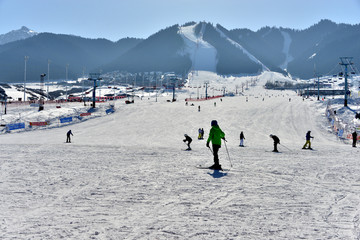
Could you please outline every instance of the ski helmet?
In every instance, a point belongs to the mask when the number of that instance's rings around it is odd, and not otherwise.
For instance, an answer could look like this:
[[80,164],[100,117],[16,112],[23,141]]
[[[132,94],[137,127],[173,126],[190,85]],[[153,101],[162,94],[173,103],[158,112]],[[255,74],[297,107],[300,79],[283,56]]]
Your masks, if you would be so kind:
[[211,126],[218,126],[218,124],[216,120],[212,120],[211,122]]

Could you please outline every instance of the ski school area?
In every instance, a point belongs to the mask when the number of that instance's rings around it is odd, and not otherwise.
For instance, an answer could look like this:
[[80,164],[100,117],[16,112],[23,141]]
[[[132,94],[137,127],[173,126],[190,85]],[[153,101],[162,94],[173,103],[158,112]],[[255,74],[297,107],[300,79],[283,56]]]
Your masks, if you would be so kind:
[[[304,99],[293,91],[267,90],[263,87],[268,80],[274,78],[274,73],[267,72],[260,75],[257,83],[239,95],[192,102],[195,106],[187,105],[185,99],[196,93],[179,92],[176,101],[168,102],[169,96],[159,96],[142,100],[136,99],[133,104],[125,104],[123,98],[114,102],[114,112],[106,115],[109,103],[98,104],[98,111],[102,114],[87,120],[63,124],[54,122],[53,127],[35,126],[28,128],[29,122],[42,122],[53,115],[57,122],[61,110],[61,119],[86,112],[81,103],[64,104],[60,109],[55,107],[38,112],[18,108],[14,114],[9,107],[9,116],[23,119],[28,129],[0,133],[0,239],[279,239],[360,239],[360,180],[359,147],[351,147],[352,139],[347,139],[346,128],[350,132],[359,125],[353,110],[359,112],[358,105],[349,102],[349,108],[342,107],[341,100],[334,99],[329,107],[327,100],[319,101],[314,97]],[[206,146],[212,120],[216,120],[226,139],[219,150],[219,161],[224,171],[197,168],[197,166],[211,166],[214,162],[212,153]],[[303,150],[307,131],[311,131],[311,150]],[[187,146],[183,141],[185,133],[192,138],[191,151],[185,151]],[[270,135],[276,135],[280,140],[277,152],[273,152],[274,142]],[[329,113],[330,108],[335,111],[338,123],[332,123]],[[204,128],[204,139],[198,139],[198,128]],[[66,134],[71,129],[71,143],[65,143]],[[239,147],[241,131],[244,135],[244,147]],[[344,131],[341,136],[337,130],[342,127]]]

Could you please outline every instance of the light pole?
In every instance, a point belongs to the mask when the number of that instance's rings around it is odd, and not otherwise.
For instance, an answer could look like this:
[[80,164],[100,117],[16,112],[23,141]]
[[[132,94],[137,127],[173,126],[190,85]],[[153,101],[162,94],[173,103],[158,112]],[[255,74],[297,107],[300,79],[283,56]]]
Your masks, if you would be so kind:
[[157,90],[157,85],[156,87],[157,83],[157,79],[156,81],[155,89],[156,97],[156,103],[157,101],[157,93],[158,95]]
[[41,74],[40,77],[40,93],[42,93],[40,98],[39,101],[39,111],[45,110],[44,109],[44,96],[43,98],[44,90],[44,77],[47,75],[45,74]]
[[24,73],[24,103],[26,100],[26,76],[27,66],[27,62],[29,58],[29,56],[25,56],[24,58],[25,62]]
[[176,80],[174,77],[173,82],[173,95],[172,102],[176,101],[175,96],[175,90],[176,84]]
[[67,86],[68,74],[68,70],[69,64],[66,64],[66,79],[65,83],[66,93],[66,102],[68,100],[67,91]]
[[47,85],[47,95],[49,101],[49,72],[51,60],[48,59],[48,65],[47,80],[48,84]]
[[317,96],[317,100],[320,100],[319,95],[319,78],[323,76],[321,75],[317,75],[317,89],[318,87],[317,91],[318,89],[317,93],[318,92]]

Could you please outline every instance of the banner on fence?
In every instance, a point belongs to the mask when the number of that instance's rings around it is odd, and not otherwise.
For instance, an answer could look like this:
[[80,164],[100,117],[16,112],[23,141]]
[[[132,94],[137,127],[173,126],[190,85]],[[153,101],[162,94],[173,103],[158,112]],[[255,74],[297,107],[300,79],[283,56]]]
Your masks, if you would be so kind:
[[114,112],[114,110],[115,109],[111,108],[106,110],[106,114],[109,114]]
[[68,117],[64,118],[60,118],[60,123],[63,123],[72,122],[72,117]]
[[30,126],[45,126],[49,124],[46,122],[30,122],[30,124],[29,122]]
[[86,112],[90,113],[94,113],[95,112],[95,108],[91,108]]
[[80,116],[82,117],[91,115],[91,113],[89,112],[85,113],[81,113]]
[[7,126],[7,130],[14,130],[21,129],[25,128],[25,123],[17,123],[13,124],[8,124]]
[[30,107],[39,107],[39,104],[37,103],[32,103],[31,102]]
[[342,136],[344,132],[343,128],[342,130],[341,128],[338,133],[338,137],[342,137]]

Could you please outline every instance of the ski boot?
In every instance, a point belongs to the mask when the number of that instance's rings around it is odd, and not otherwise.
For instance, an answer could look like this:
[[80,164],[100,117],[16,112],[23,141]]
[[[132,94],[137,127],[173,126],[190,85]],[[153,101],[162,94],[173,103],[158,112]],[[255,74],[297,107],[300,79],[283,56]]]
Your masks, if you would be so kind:
[[209,169],[218,170],[222,170],[221,165],[219,164],[215,164],[211,166],[210,165]]

